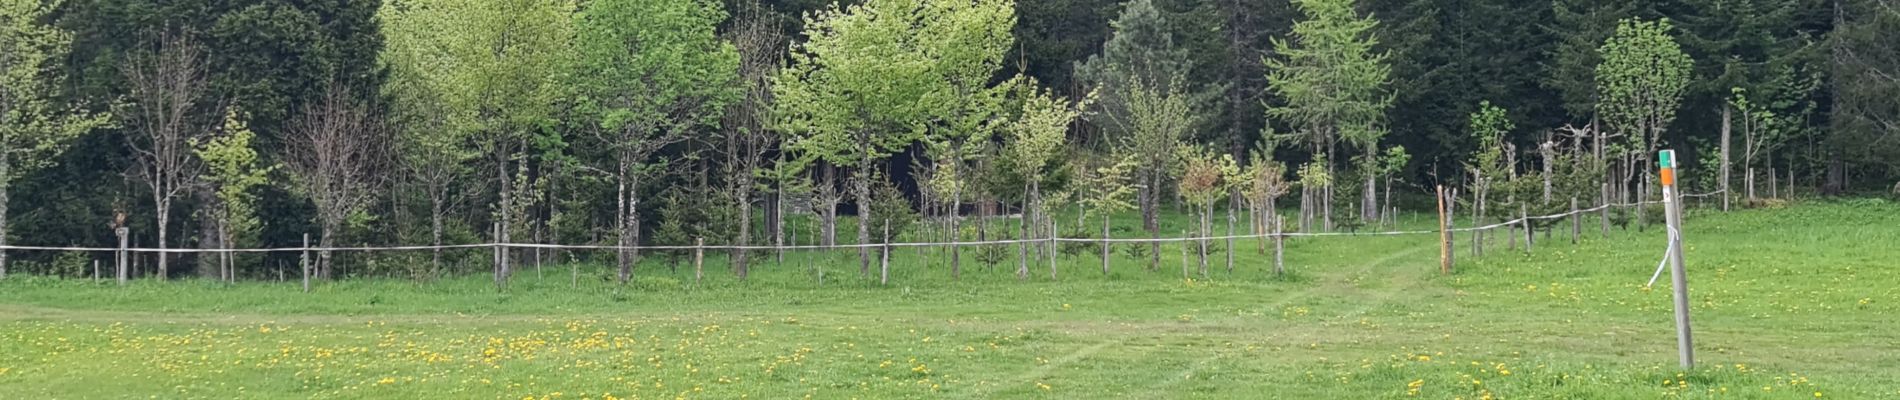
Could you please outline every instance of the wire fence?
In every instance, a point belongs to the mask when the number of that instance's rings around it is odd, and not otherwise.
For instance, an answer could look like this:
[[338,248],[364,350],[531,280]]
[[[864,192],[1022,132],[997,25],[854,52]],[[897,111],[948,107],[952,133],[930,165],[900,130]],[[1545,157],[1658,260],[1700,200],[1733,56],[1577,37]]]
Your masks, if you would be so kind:
[[[512,249],[545,250],[668,251],[674,252],[737,251],[773,252],[934,247],[974,247],[1006,245],[1076,243],[1108,245],[1120,244],[1198,243],[1250,239],[1282,239],[1311,237],[1390,236],[1477,232],[1524,225],[1528,221],[1557,220],[1611,209],[1663,204],[1661,200],[1630,203],[1614,203],[1548,215],[1526,216],[1481,226],[1440,229],[1357,232],[1268,232],[1230,235],[1145,238],[1080,238],[1062,237],[1052,226],[1047,237],[970,241],[904,242],[796,245],[741,245],[719,244],[677,245],[637,245],[631,246],[493,242],[465,244],[386,246],[310,246],[263,248],[172,248],[124,247],[43,246],[0,245],[0,251],[99,252],[120,254],[117,263],[125,263],[125,254],[179,254],[314,253],[319,252],[358,253],[486,249],[499,252]],[[1720,190],[1714,192],[1680,195],[1686,199],[1720,195],[1726,191]]]

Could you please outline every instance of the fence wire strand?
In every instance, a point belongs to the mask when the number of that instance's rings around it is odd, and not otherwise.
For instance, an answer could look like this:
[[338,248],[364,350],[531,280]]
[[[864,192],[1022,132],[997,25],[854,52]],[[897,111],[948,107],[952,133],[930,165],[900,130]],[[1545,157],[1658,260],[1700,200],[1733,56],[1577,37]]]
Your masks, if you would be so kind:
[[[1239,239],[1356,236],[1388,236],[1438,234],[1441,230],[1378,231],[1374,232],[1291,232],[1195,237],[1149,238],[1042,238],[995,240],[967,242],[908,242],[818,245],[789,245],[781,246],[759,245],[639,245],[635,246],[508,243],[495,242],[470,244],[399,246],[324,247],[236,248],[138,248],[34,246],[3,245],[0,250],[41,251],[115,252],[175,254],[194,253],[243,253],[412,251],[468,249],[501,249],[625,250],[679,251],[686,250],[746,250],[750,251],[797,250],[827,250],[889,247],[893,248],[1003,245],[1056,242],[1061,243],[1161,243],[1215,241]],[[1658,200],[1633,203],[1617,203],[1557,214],[1525,217],[1483,226],[1448,229],[1452,232],[1467,232],[1489,230],[1521,224],[1528,220],[1550,220],[1599,211],[1613,207],[1631,207],[1663,203]],[[1726,192],[1719,190],[1714,192],[1681,196],[1686,197],[1708,197]]]

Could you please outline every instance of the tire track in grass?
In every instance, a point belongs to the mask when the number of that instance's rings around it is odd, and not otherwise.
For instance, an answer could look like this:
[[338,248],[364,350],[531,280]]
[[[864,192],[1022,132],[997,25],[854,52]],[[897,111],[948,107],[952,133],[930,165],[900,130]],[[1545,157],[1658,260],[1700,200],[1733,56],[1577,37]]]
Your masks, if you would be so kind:
[[1429,246],[1416,246],[1403,250],[1393,252],[1368,262],[1359,264],[1358,268],[1345,273],[1338,273],[1323,275],[1316,279],[1314,284],[1300,290],[1281,297],[1276,301],[1263,307],[1259,312],[1266,313],[1287,306],[1323,290],[1336,290],[1352,287],[1351,276],[1362,276],[1371,272],[1379,266],[1387,264],[1400,259],[1413,256],[1431,247]]
[[1086,358],[1108,347],[1120,343],[1115,340],[1101,342],[1082,348],[1063,356],[1057,358],[1015,376],[1015,383],[1007,386],[992,386],[986,389],[979,390],[972,398],[995,398],[994,392],[1008,387],[1019,386],[1028,386],[1033,392],[1039,383],[1057,369],[1063,366]]
[[[1323,290],[1334,290],[1352,286],[1350,277],[1365,275],[1382,266],[1404,258],[1414,256],[1432,246],[1415,246],[1406,249],[1390,253],[1370,261],[1359,264],[1357,268],[1346,272],[1323,275],[1307,288],[1281,297],[1276,301],[1263,308],[1263,312],[1279,308],[1308,297]],[[1218,352],[1193,363],[1179,372],[1169,375],[1163,380],[1141,390],[1141,395],[1129,398],[1170,398],[1170,390],[1176,385],[1187,381],[1213,361],[1226,357],[1227,352]],[[1383,297],[1371,304],[1382,304],[1392,295],[1388,292]],[[1350,314],[1362,314],[1373,305],[1369,305]],[[1395,279],[1398,274],[1388,275]]]

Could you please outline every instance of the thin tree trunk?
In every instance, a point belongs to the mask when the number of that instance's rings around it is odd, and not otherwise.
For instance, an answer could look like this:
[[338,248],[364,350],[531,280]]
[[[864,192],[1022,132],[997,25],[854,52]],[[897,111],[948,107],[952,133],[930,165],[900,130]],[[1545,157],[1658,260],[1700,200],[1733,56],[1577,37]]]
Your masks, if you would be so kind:
[[157,201],[157,220],[158,224],[157,231],[157,248],[162,251],[155,254],[157,261],[157,273],[160,281],[164,281],[168,279],[168,253],[163,251],[167,248],[167,228],[169,220],[168,213],[171,204],[169,199],[162,199]]
[[1483,217],[1488,199],[1487,200],[1488,184],[1484,183],[1480,183],[1478,188],[1474,192],[1474,206],[1472,212],[1472,242],[1473,240],[1472,251],[1474,257],[1481,257],[1483,253],[1484,238],[1486,230],[1477,228],[1484,226],[1484,221]]
[[[738,190],[737,194],[740,212],[739,231],[735,246],[747,246],[751,244],[751,221],[750,184],[745,182],[744,188]],[[748,250],[741,247],[735,247],[732,252],[732,263],[740,280],[746,279],[748,275]]]
[[1029,245],[1026,241],[1028,240],[1030,233],[1029,224],[1026,217],[1018,217],[1019,222],[1018,226],[1019,230],[1018,241],[1016,246],[1019,253],[1019,268],[1017,272],[1019,280],[1026,280],[1029,254]]
[[332,252],[330,249],[335,247],[335,239],[337,227],[337,223],[327,220],[322,222],[321,231],[322,229],[319,245],[322,249],[318,251],[317,269],[321,272],[317,275],[326,280],[333,279]]
[[859,169],[855,172],[854,187],[857,201],[858,221],[857,249],[860,263],[860,276],[869,276],[870,257],[868,248],[861,246],[870,243],[870,219],[873,215],[870,194],[870,181],[872,175],[870,160],[866,158],[859,162]]
[[1209,243],[1207,238],[1210,234],[1212,227],[1211,222],[1212,202],[1209,202],[1201,206],[1199,222],[1200,228],[1199,238],[1195,241],[1198,243],[1198,251],[1199,271],[1201,276],[1205,279],[1209,277],[1208,258],[1207,256]]
[[1283,218],[1278,217],[1274,212],[1270,211],[1270,220],[1273,244],[1274,244],[1274,276],[1284,276],[1285,271],[1284,264],[1284,223]]
[[1233,205],[1238,202],[1230,203],[1227,212],[1227,232],[1226,245],[1223,252],[1225,252],[1227,271],[1230,275],[1234,269],[1234,237],[1236,234],[1236,225],[1237,219]]
[[442,244],[444,209],[443,200],[439,194],[431,193],[431,244],[436,247],[431,250],[431,261],[432,273],[437,274],[441,273]]
[[[952,270],[953,280],[960,280],[960,210],[962,198],[960,188],[952,190],[952,200],[951,207],[948,213],[950,231],[948,240]],[[953,166],[953,172],[957,169]]]
[[1143,227],[1150,233],[1151,239],[1158,240],[1149,243],[1151,249],[1150,253],[1150,270],[1158,270],[1159,266],[1160,239],[1159,230],[1158,215],[1160,183],[1160,171],[1148,171],[1146,183],[1140,190],[1141,196]]
[[1367,172],[1364,181],[1364,186],[1362,194],[1361,209],[1361,219],[1363,223],[1368,225],[1373,224],[1380,219],[1376,176],[1371,173],[1371,168],[1366,168]]
[[1770,192],[1770,198],[1779,199],[1781,198],[1780,193],[1779,176],[1772,164],[1772,158],[1769,162],[1770,164],[1768,169]]
[[[4,151],[0,151],[0,247],[7,246],[8,225],[9,221],[7,217],[10,199],[8,177],[10,161]],[[7,252],[4,248],[0,248],[0,279],[5,279],[8,273]]]
[[1747,192],[1747,197],[1750,202],[1753,202],[1757,200],[1755,185],[1757,173],[1754,167],[1751,166],[1746,168],[1745,184]]
[[785,239],[784,195],[784,184],[782,181],[775,184],[774,195],[772,200],[773,206],[773,214],[770,220],[772,225],[773,235],[773,241],[775,249],[775,262],[779,264],[783,263]]

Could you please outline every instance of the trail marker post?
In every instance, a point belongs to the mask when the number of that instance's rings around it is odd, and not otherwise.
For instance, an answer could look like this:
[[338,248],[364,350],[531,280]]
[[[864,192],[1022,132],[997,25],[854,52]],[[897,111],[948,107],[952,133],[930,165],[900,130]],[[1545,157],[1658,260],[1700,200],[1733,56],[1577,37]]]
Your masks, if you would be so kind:
[[1676,160],[1674,150],[1662,150],[1658,156],[1665,209],[1669,249],[1668,254],[1671,270],[1675,316],[1678,337],[1679,357],[1682,368],[1690,370],[1694,366],[1693,345],[1689,313],[1689,302],[1681,233],[1682,217],[1681,201],[1676,186]]

